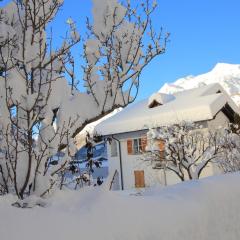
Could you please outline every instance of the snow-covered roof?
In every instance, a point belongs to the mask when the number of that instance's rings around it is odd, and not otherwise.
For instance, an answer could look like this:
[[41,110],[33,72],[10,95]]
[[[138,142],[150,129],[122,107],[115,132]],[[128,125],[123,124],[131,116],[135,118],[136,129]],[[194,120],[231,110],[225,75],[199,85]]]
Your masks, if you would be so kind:
[[174,97],[169,101],[162,105],[152,108],[148,108],[149,100],[144,100],[130,106],[96,126],[95,130],[99,133],[105,135],[135,131],[146,129],[150,126],[154,126],[154,127],[167,125],[177,123],[183,121],[193,121],[195,122],[213,119],[218,112],[227,104],[237,113],[240,113],[240,110],[219,84],[212,84],[189,90],[187,90],[173,94]]
[[175,97],[171,94],[167,94],[158,92],[153,94],[149,97],[148,102],[148,107],[152,108],[155,104],[160,105],[162,105],[174,99]]

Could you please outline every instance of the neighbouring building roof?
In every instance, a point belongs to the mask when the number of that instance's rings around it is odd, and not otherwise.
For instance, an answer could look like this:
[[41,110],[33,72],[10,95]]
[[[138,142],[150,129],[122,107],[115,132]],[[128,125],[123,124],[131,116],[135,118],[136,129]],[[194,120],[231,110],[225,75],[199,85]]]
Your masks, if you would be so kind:
[[97,125],[95,129],[99,134],[106,135],[142,130],[150,128],[148,126],[155,127],[178,123],[182,121],[193,121],[195,122],[209,120],[213,119],[219,111],[223,109],[227,105],[235,112],[239,114],[240,110],[225,91],[219,84],[212,84],[189,90],[187,90],[173,94],[172,97],[168,96],[167,101],[163,101],[158,104],[150,104],[152,103],[159,103],[159,99],[163,97],[158,93],[151,96],[150,98],[129,106],[117,114]]

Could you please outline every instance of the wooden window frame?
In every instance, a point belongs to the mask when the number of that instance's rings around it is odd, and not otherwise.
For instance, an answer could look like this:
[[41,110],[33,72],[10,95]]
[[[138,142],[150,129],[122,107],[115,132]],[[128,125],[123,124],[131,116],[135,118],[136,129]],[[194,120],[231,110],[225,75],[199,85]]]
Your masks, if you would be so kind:
[[140,155],[144,153],[147,145],[147,136],[145,135],[137,138],[135,138],[127,139],[127,151],[128,155]]
[[145,153],[146,144],[147,146],[147,138],[145,137],[138,137],[140,138],[136,138],[128,139],[127,142],[127,149],[128,155],[139,155],[143,154],[144,151]]

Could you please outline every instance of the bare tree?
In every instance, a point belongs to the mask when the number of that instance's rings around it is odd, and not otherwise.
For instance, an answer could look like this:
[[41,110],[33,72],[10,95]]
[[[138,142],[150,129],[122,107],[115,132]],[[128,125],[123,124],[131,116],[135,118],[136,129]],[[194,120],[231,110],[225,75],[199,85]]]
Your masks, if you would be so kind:
[[[206,129],[202,129],[200,125],[188,122],[181,122],[183,123],[158,128],[150,129],[148,133],[148,145],[147,149],[148,151],[145,155],[144,159],[152,162],[154,169],[162,169],[169,170],[175,173],[182,182],[189,179],[198,179],[208,164],[214,160],[217,160],[221,151],[220,138],[219,131],[210,131]],[[158,145],[160,140],[163,146],[164,152],[159,150]]]
[[[74,60],[70,51],[72,47],[80,41],[74,22],[70,18],[68,22],[70,29],[59,49],[53,49],[51,35],[47,37],[46,28],[49,22],[53,20],[62,4],[62,0],[26,0],[22,1],[13,1],[0,11],[0,104],[0,187],[3,192],[15,192],[19,198],[23,199],[26,194],[34,193],[42,197],[54,187],[58,176],[66,166],[76,151],[74,143],[74,138],[87,124],[97,120],[119,107],[124,107],[133,101],[137,95],[139,86],[139,77],[142,71],[153,58],[165,52],[168,35],[157,34],[152,28],[151,16],[157,6],[148,0],[143,2],[139,8],[133,8],[128,1],[122,4],[117,1],[94,0],[93,17],[94,21],[92,25],[87,19],[88,37],[84,44],[84,57],[86,64],[83,68],[86,91],[80,92],[76,87],[77,85]],[[65,157],[54,166],[49,163],[54,155],[62,148],[65,152]],[[71,77],[70,86],[66,78],[66,73]]]
[[223,133],[221,139],[222,156],[219,159],[218,164],[221,170],[225,173],[231,172],[235,172],[240,170],[240,132],[239,125],[237,124],[231,124],[223,130]]
[[61,142],[67,142],[67,152],[66,156],[71,156],[70,145],[69,141],[71,141],[69,129],[76,123],[77,117],[69,118],[60,125],[55,125],[58,113],[59,104],[56,100],[56,94],[60,93],[57,88],[62,87],[64,91],[68,92],[68,86],[62,74],[63,64],[60,60],[64,58],[69,52],[72,46],[79,42],[79,38],[69,38],[65,40],[60,48],[54,51],[51,44],[51,40],[47,42],[45,29],[48,22],[53,19],[61,5],[61,1],[30,0],[32,1],[12,2],[1,10],[1,29],[0,60],[1,67],[3,71],[0,83],[1,85],[1,131],[2,135],[1,144],[1,175],[4,185],[4,189],[8,192],[13,186],[17,195],[22,199],[25,193],[35,192],[41,195],[52,185],[48,181],[47,186],[41,178],[45,178],[46,175],[52,176],[60,171],[67,163],[67,157],[57,168],[52,171],[48,171],[48,161],[51,156],[55,154]]
[[149,0],[140,2],[139,6],[134,8],[130,5],[130,1],[125,1],[125,4],[119,4],[117,0],[109,1],[105,1],[93,0],[94,3],[93,14],[94,21],[92,25],[88,18],[86,22],[88,31],[87,34],[87,39],[84,43],[84,57],[86,64],[82,66],[84,73],[84,85],[87,89],[88,105],[90,109],[94,109],[89,116],[84,119],[73,134],[74,138],[88,124],[101,118],[119,107],[124,107],[133,102],[138,94],[139,84],[139,78],[144,68],[156,57],[166,52],[166,46],[169,37],[169,33],[164,34],[161,28],[159,33],[155,32],[152,24],[151,17],[157,6],[156,1],[153,2]]

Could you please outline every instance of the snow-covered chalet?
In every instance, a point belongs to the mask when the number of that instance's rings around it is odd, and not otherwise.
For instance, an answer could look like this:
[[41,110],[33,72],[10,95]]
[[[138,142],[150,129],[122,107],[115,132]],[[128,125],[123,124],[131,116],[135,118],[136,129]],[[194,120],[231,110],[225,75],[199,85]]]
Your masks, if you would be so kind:
[[[205,128],[211,129],[222,126],[230,122],[233,122],[235,113],[239,114],[239,109],[222,87],[218,84],[211,84],[193,89],[187,90],[170,95],[170,94],[157,93],[153,94],[150,98],[131,105],[115,115],[96,126],[97,132],[112,139],[111,143],[107,145],[109,164],[109,180],[114,179],[115,183],[115,188],[124,189],[131,189],[137,187],[147,187],[156,184],[156,181],[163,183],[163,174],[159,170],[157,180],[153,175],[153,169],[145,164],[140,160],[142,152],[147,141],[146,134],[150,125],[155,127],[159,127],[178,123],[184,121],[192,121],[200,124]],[[216,174],[218,170],[211,164],[203,171],[203,176],[207,176]],[[167,175],[167,184],[174,184],[180,180],[170,171]]]

